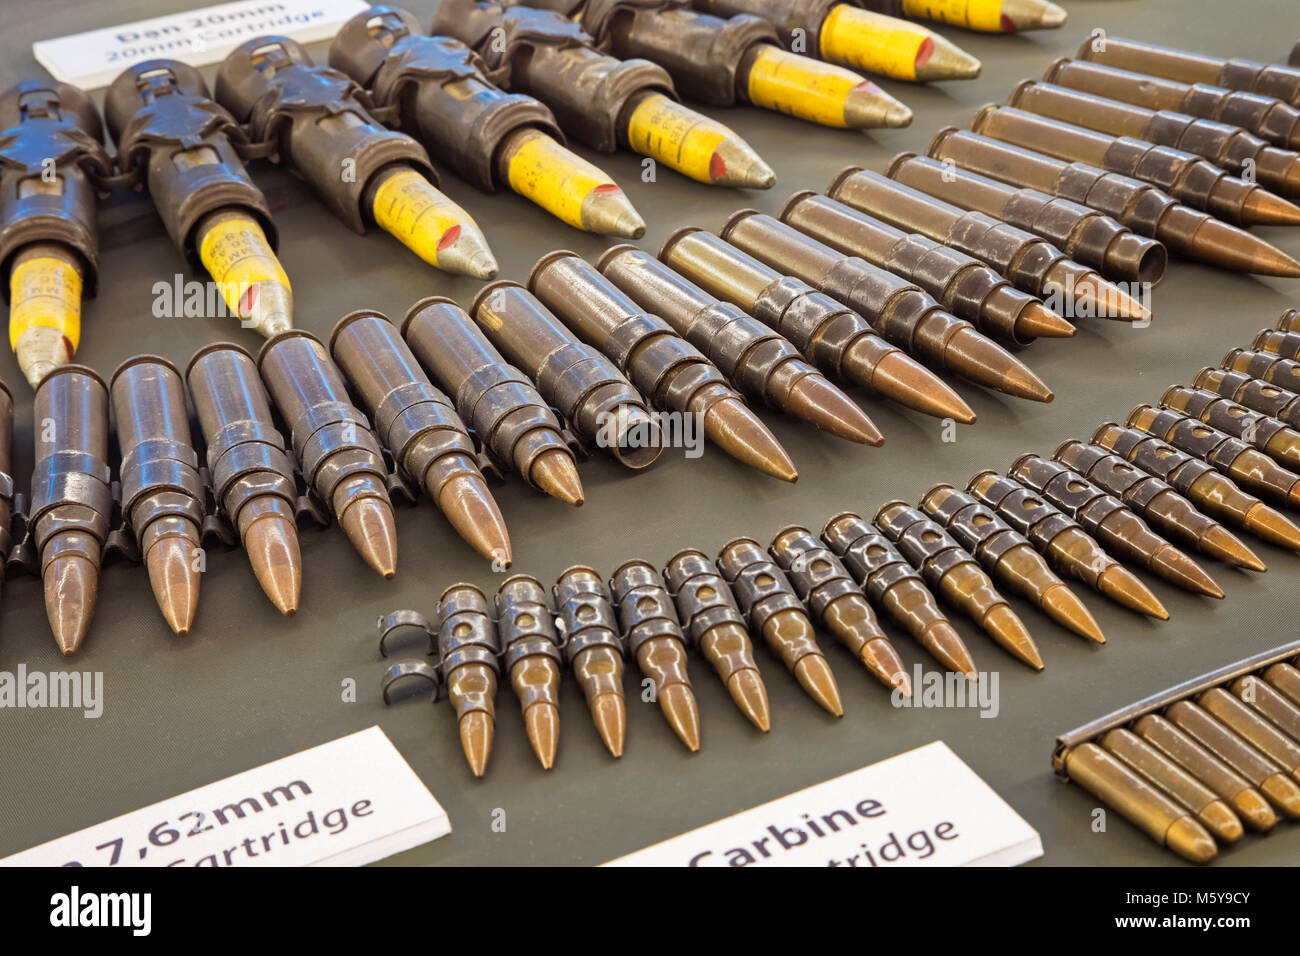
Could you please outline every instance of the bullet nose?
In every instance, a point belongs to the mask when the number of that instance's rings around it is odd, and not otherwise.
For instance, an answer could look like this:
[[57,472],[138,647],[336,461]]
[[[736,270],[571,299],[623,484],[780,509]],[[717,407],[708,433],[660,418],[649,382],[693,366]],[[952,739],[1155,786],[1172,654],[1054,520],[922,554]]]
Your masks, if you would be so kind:
[[372,497],[362,497],[350,503],[339,517],[339,521],[350,542],[370,567],[387,579],[393,578],[396,572],[397,550],[395,523],[391,506],[387,501]]
[[69,554],[56,558],[47,565],[44,574],[44,595],[48,621],[57,644],[64,655],[69,656],[76,652],[86,635],[96,602],[98,573],[97,567],[82,555]]

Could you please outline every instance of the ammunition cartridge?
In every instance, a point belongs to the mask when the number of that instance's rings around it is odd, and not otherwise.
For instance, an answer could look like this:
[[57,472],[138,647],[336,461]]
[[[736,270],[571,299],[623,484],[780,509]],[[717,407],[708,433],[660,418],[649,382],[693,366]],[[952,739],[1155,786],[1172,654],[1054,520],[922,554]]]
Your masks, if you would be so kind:
[[794,275],[861,314],[882,337],[920,359],[950,369],[978,383],[1016,396],[1044,402],[1052,400],[1052,392],[1025,366],[999,346],[979,333],[971,324],[948,313],[921,288],[858,257],[846,255],[776,219],[751,209],[735,213],[719,232],[723,238],[771,266]]
[[1300,310],[1294,309],[1287,309],[1281,315],[1275,325],[1275,329],[1285,332],[1295,332],[1300,331]]
[[751,631],[761,633],[766,643],[798,681],[808,695],[824,709],[838,718],[844,714],[835,678],[817,642],[813,624],[785,574],[767,555],[758,542],[749,538],[738,538],[724,546],[716,561],[718,569],[730,585],[740,610],[748,619]]
[[1300,332],[1264,329],[1259,332],[1251,344],[1251,350],[1266,352],[1294,360],[1300,357]]
[[1300,433],[1277,419],[1203,389],[1172,385],[1160,399],[1160,407],[1186,414],[1247,443],[1267,454],[1280,464],[1292,469],[1300,468]]
[[11,526],[13,511],[14,481],[13,476],[13,405],[12,396],[7,386],[0,382],[0,597],[3,593],[3,570],[13,545]]
[[974,556],[993,579],[1034,604],[1059,623],[1096,643],[1105,643],[1105,638],[1091,613],[1053,572],[1026,537],[1013,529],[995,512],[970,494],[941,483],[930,489],[921,500],[920,507],[931,518],[943,525],[961,547]]
[[1188,84],[1082,60],[1062,58],[1054,62],[1045,73],[1043,80],[1102,97],[1154,110],[1171,110],[1245,129],[1275,145],[1290,149],[1300,148],[1300,110],[1278,99],[1202,83]]
[[[956,205],[986,213],[1049,240],[1072,259],[1112,276],[1131,281],[1156,282],[1164,273],[1168,255],[1160,243],[1138,234],[1100,208],[1088,208],[1086,195],[1077,197],[1052,193],[1053,180],[1017,181],[1014,185],[991,177],[988,168],[967,162],[964,156],[949,163],[944,139],[942,155],[931,158],[905,152],[896,157],[885,174],[892,179]],[[975,134],[952,130],[959,144]],[[937,138],[930,152],[939,152],[940,142]],[[1054,169],[1062,164],[1044,159]],[[997,149],[1006,146],[988,139]]]
[[156,600],[172,630],[179,635],[188,634],[196,611],[199,590],[204,491],[198,471],[198,458],[192,446],[184,385],[175,366],[156,356],[137,356],[118,367],[109,384],[118,442],[123,454],[120,470],[123,513],[143,553]]
[[913,17],[941,22],[976,31],[996,33],[1013,33],[1017,31],[1060,28],[1068,17],[1064,9],[1049,0],[1001,0],[991,3],[985,3],[978,0],[945,0],[937,3],[932,0],[862,0],[861,5],[867,9],[891,15]]
[[1158,145],[1184,150],[1206,159],[1238,177],[1248,172],[1270,190],[1292,195],[1300,189],[1300,155],[1271,145],[1264,139],[1240,127],[1166,109],[1156,110],[1045,82],[1023,81],[1008,98],[1008,105],[1067,123],[1071,123],[1117,137],[1131,137]]
[[687,669],[686,638],[678,621],[671,598],[657,569],[645,561],[633,560],[622,565],[611,575],[610,586],[627,649],[635,656],[642,674],[651,681],[661,712],[680,740],[694,753],[700,745],[700,724],[698,708]]
[[305,331],[293,330],[271,338],[258,353],[257,363],[267,388],[289,430],[291,445],[304,480],[340,523],[345,533],[365,562],[387,579],[396,574],[396,531],[387,486],[387,471],[379,444],[365,416],[350,403],[343,379],[321,342]]
[[1263,675],[1264,679],[1292,702],[1300,705],[1300,670],[1294,665],[1298,662],[1293,661],[1291,664],[1283,663],[1276,664],[1266,670]]
[[416,302],[408,311],[400,330],[405,340],[429,374],[455,402],[457,412],[499,464],[517,471],[533,487],[579,506],[584,495],[574,464],[574,456],[561,433],[561,423],[524,373],[508,364],[458,304],[444,297],[430,297]]
[[558,615],[558,626],[563,635],[563,654],[583,692],[597,730],[610,753],[616,758],[622,756],[626,731],[626,706],[623,687],[624,651],[615,615],[606,586],[595,569],[583,566],[573,566],[562,572],[552,591]]
[[1180,412],[1140,404],[1126,419],[1126,424],[1166,441],[1175,447],[1207,462],[1245,487],[1267,499],[1300,508],[1300,475],[1284,468],[1245,442]]
[[911,697],[911,687],[904,666],[877,620],[868,600],[838,557],[809,530],[800,526],[790,526],[775,535],[768,550],[771,556],[786,574],[796,594],[816,623],[833,634],[885,686],[898,689],[902,697]]
[[1090,206],[1140,235],[1157,239],[1179,254],[1238,271],[1285,276],[1300,276],[1300,264],[1277,248],[1244,231],[1179,202],[1150,183],[1081,162],[1069,162],[971,132],[949,127],[938,133],[927,152],[946,169],[953,163],[974,173],[993,178],[1018,187],[1034,189]]
[[522,285],[502,280],[483,287],[470,310],[479,326],[509,361],[525,370],[536,383],[540,394],[566,418],[579,438],[591,445],[607,449],[623,466],[636,470],[652,464],[663,450],[660,428],[633,387],[609,359],[579,340]]
[[490,616],[486,598],[481,590],[469,584],[455,584],[446,589],[440,597],[437,642],[443,680],[448,692],[448,698],[457,715],[458,731],[464,753],[474,775],[481,778],[486,769],[495,733],[495,705],[500,669],[497,631]]
[[899,551],[922,575],[930,589],[978,625],[1009,653],[1036,670],[1043,669],[1042,659],[1028,631],[976,561],[943,527],[920,511],[901,501],[890,501],[881,506],[873,520],[877,527],[897,545]]
[[1077,472],[1139,513],[1162,534],[1181,543],[1194,546],[1202,553],[1250,570],[1263,571],[1266,567],[1257,556],[1217,521],[1201,513],[1194,504],[1161,478],[1147,474],[1123,458],[1098,445],[1069,440],[1057,448],[1052,457]]
[[1213,392],[1251,409],[1273,417],[1294,428],[1300,428],[1300,395],[1243,373],[1219,368],[1206,367],[1201,369],[1193,379],[1193,386]]
[[921,287],[951,313],[974,324],[982,332],[1019,345],[1028,345],[1039,335],[1058,337],[1074,335],[1074,328],[1034,298],[1018,290],[1008,280],[974,257],[917,234],[909,234],[809,190],[794,194],[780,213],[780,220],[826,244],[885,269]]
[[973,679],[977,676],[975,665],[961,638],[944,615],[919,574],[898,551],[894,544],[859,515],[847,512],[830,518],[821,532],[821,538],[840,559],[874,604],[884,611],[946,668]]
[[1292,392],[1300,393],[1300,361],[1289,359],[1265,352],[1239,349],[1233,349],[1221,360],[1220,367],[1226,370],[1244,373],[1248,375]]
[[499,510],[476,463],[474,444],[447,396],[430,382],[394,325],[381,313],[362,309],[343,317],[335,326],[329,341],[330,354],[352,385],[375,426],[381,446],[390,450],[403,475],[428,494],[466,542],[500,566],[509,567],[512,557],[508,533]]
[[103,544],[108,535],[113,506],[108,459],[108,390],[99,375],[80,365],[59,366],[43,378],[35,393],[33,411],[35,449],[29,520],[34,546],[40,558],[47,616],[57,644],[66,657],[74,653],[85,636],[95,604]]
[[1104,45],[1085,41],[1076,55],[1080,59],[1193,84],[1204,83],[1275,97],[1296,106],[1300,106],[1300,69],[1279,64],[1263,63],[1237,58],[1225,59],[1107,35]]
[[711,664],[739,709],[757,727],[766,733],[770,728],[770,708],[764,682],[759,672],[748,631],[730,588],[703,551],[686,549],[672,556],[665,567],[664,576],[687,636]]
[[1230,690],[1254,712],[1264,716],[1292,740],[1300,740],[1300,708],[1266,681],[1255,675],[1249,675],[1236,679],[1231,685]]
[[495,597],[497,626],[503,665],[509,674],[512,686],[519,701],[529,741],[543,768],[549,770],[553,766],[557,750],[560,726],[559,699],[561,650],[549,598],[540,582],[528,575],[513,575],[502,584]]
[[1300,780],[1300,744],[1280,729],[1269,719],[1255,711],[1240,699],[1221,687],[1214,687],[1195,697],[1198,704],[1266,756],[1281,766],[1293,777]]
[[274,425],[268,398],[252,357],[237,345],[222,343],[202,347],[190,360],[185,376],[205,442],[205,459],[217,504],[237,531],[262,589],[283,614],[292,615],[298,610],[302,572],[296,521],[297,487],[284,439]]

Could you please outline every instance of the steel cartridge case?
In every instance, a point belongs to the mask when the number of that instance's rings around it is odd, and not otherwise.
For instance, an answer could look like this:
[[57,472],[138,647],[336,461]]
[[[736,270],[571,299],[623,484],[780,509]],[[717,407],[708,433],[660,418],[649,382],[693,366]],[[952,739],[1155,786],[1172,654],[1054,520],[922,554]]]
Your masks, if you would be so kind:
[[1300,395],[1244,373],[1220,368],[1205,367],[1201,369],[1193,379],[1193,386],[1213,392],[1253,410],[1275,418],[1293,428],[1300,429]]
[[540,394],[565,417],[581,440],[593,446],[606,448],[623,466],[637,470],[652,464],[661,452],[662,434],[640,396],[612,362],[591,346],[580,341],[530,292],[518,283],[499,281],[482,288],[470,310],[479,326],[512,363],[524,369],[536,383]]
[[597,571],[587,566],[573,566],[562,572],[552,590],[560,630],[563,636],[563,655],[578,681],[593,716],[610,750],[616,757],[621,755],[626,721],[623,684],[624,666],[624,648],[615,614],[606,585]]
[[1203,389],[1172,385],[1159,400],[1161,407],[1186,414],[1247,443],[1267,454],[1279,463],[1293,470],[1300,467],[1300,432],[1277,419]]
[[1229,371],[1240,372],[1289,391],[1300,393],[1300,361],[1285,358],[1271,353],[1239,349],[1233,349],[1221,360],[1220,367]]
[[550,769],[554,762],[559,736],[559,702],[561,649],[549,596],[539,581],[527,575],[513,575],[502,584],[494,598],[502,665],[510,677],[512,687],[520,704],[530,742],[544,769]]
[[437,644],[442,681],[458,719],[463,747],[476,776],[481,776],[486,767],[495,730],[495,706],[500,670],[498,634],[490,615],[487,599],[477,587],[463,583],[449,586],[439,598]]
[[1293,360],[1300,358],[1300,331],[1291,331],[1276,329],[1266,329],[1259,331],[1251,344],[1251,350],[1266,352]]

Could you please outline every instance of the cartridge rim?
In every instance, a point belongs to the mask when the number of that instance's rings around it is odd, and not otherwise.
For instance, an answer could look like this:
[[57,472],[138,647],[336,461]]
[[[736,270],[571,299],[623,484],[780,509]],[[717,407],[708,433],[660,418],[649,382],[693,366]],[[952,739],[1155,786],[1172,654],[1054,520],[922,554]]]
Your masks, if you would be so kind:
[[133,366],[141,364],[153,364],[160,365],[170,370],[179,378],[181,374],[173,362],[163,357],[155,354],[146,353],[128,358],[117,367],[110,377],[109,382],[110,389],[124,371]]
[[683,238],[687,235],[698,232],[707,232],[701,226],[689,225],[679,228],[670,234],[661,246],[658,252],[658,259],[666,263],[672,247]]
[[238,351],[251,361],[255,361],[253,356],[245,347],[233,342],[226,341],[206,344],[197,349],[187,363],[184,374],[187,381],[195,365],[199,359],[208,354],[220,350]]
[[796,204],[810,197],[816,197],[821,195],[816,190],[810,189],[804,189],[796,192],[788,198],[778,215],[779,219],[784,220],[787,215]]
[[320,340],[308,330],[295,328],[281,332],[266,341],[259,350],[255,360],[260,372],[270,351],[284,341],[293,338],[300,337],[309,339],[320,344]]
[[753,208],[745,208],[736,211],[727,219],[719,230],[719,236],[726,239],[742,219],[761,214],[760,210]]
[[744,544],[752,544],[759,551],[766,555],[765,550],[760,542],[753,538],[748,536],[742,536],[734,539],[727,543],[719,550],[718,555],[719,561],[727,553],[738,546]]
[[1044,81],[1051,83],[1055,82],[1056,78],[1063,67],[1067,64],[1074,61],[1074,58],[1066,56],[1061,56],[1052,61],[1045,70],[1043,77]]
[[620,243],[605,250],[595,263],[597,269],[603,272],[605,266],[611,259],[626,252],[631,251],[642,252],[641,248],[631,243]]
[[480,305],[486,296],[495,289],[507,287],[513,287],[528,291],[522,284],[514,280],[504,279],[498,279],[484,286],[473,299],[468,313],[473,317],[477,312]]
[[844,511],[830,517],[825,521],[821,530],[822,534],[826,533],[833,525],[843,520],[853,520],[866,521],[859,513],[848,511]]
[[906,500],[900,499],[893,499],[884,503],[878,507],[871,520],[871,523],[876,524],[885,510],[892,507],[897,506],[910,509],[912,506]]
[[328,350],[333,358],[336,340],[344,327],[362,318],[376,318],[391,324],[391,320],[383,313],[377,310],[362,308],[349,313],[340,318],[331,331],[327,343]]
[[849,164],[837,172],[825,191],[828,196],[834,192],[841,184],[847,178],[860,172],[864,171],[865,167],[854,164]]
[[[892,178],[894,173],[900,164],[910,159],[918,158],[919,154],[913,151],[905,151],[897,154],[891,161],[884,174],[887,177]],[[956,129],[954,126],[948,129]]]
[[617,579],[621,572],[633,566],[644,566],[653,570],[655,574],[660,574],[659,569],[652,563],[644,559],[638,558],[633,558],[625,561],[613,570],[609,577],[610,581]]
[[706,561],[710,560],[707,553],[703,549],[692,547],[686,547],[679,550],[668,558],[665,563],[665,568],[670,566],[685,556],[690,555],[699,555]]
[[0,392],[2,392],[12,400],[12,392],[2,379],[0,381]]
[[503,581],[496,591],[498,595],[502,594],[506,588],[516,581],[526,581],[534,584],[545,592],[546,589],[540,580],[533,576],[525,573],[517,573],[511,575]]
[[[961,132],[960,128],[954,125],[950,125],[942,128],[937,132],[927,148],[927,152],[932,156],[935,151],[939,148],[946,139],[956,133]],[[972,121],[972,129],[981,116],[988,110],[990,106],[996,106],[996,104],[987,104],[980,111]]]
[[89,378],[100,386],[107,393],[108,387],[99,373],[87,366],[73,363],[54,367],[42,377],[36,388],[36,392],[56,376],[60,374],[73,373],[79,374]]
[[1006,105],[1015,107],[1024,90],[1031,86],[1037,85],[1041,81],[1031,78],[1027,78],[1020,80],[1008,95],[1006,101]]
[[441,604],[449,594],[453,591],[461,589],[469,589],[478,593],[486,603],[486,595],[484,591],[475,584],[468,582],[456,582],[444,588],[439,597],[437,603]]
[[577,252],[566,249],[557,249],[544,254],[536,262],[530,270],[524,287],[530,292],[535,293],[535,287],[538,276],[552,261],[568,257],[583,259]]
[[771,544],[774,546],[779,539],[789,532],[797,531],[805,533],[815,537],[812,531],[804,525],[797,523],[792,523],[781,528],[772,535]]
[[446,296],[436,295],[422,298],[418,300],[409,307],[404,316],[399,328],[400,333],[404,336],[410,323],[418,313],[435,304],[450,304],[464,313],[464,309],[456,301]]
[[565,568],[557,575],[556,582],[558,584],[570,575],[579,572],[587,572],[603,582],[599,571],[589,565],[578,563]]
[[[969,127],[971,131],[979,133],[985,120],[988,116],[1002,108],[1001,104],[994,102],[988,102],[979,108],[975,115],[971,119]],[[940,133],[945,132],[941,129]],[[938,142],[937,137],[935,142]]]

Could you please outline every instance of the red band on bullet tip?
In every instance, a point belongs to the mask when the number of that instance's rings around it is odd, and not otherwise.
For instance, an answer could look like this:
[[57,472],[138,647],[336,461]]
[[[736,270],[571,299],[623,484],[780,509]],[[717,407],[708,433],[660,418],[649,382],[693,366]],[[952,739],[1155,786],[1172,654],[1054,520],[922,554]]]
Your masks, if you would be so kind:
[[864,81],[856,85],[852,89],[852,91],[864,90],[876,94],[883,93],[883,90],[873,82],[865,79]]
[[1013,33],[1017,31],[1016,23],[1006,14],[1000,14],[1001,27],[1004,32]]
[[258,292],[258,286],[254,285],[250,285],[241,297],[239,303],[240,313],[247,314],[251,313],[255,305]]
[[446,248],[457,240],[461,232],[461,226],[457,224],[446,230],[440,238],[437,245],[437,250],[441,251]]
[[921,67],[925,65],[932,56],[934,52],[934,45],[932,37],[926,36],[918,49],[914,62],[915,67]]
[[621,193],[622,191],[618,185],[611,183],[602,184],[592,189],[592,193],[603,194]]
[[714,152],[711,157],[709,163],[709,175],[712,180],[718,180],[722,178],[726,175],[727,169],[725,161],[719,153]]

